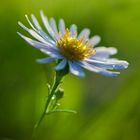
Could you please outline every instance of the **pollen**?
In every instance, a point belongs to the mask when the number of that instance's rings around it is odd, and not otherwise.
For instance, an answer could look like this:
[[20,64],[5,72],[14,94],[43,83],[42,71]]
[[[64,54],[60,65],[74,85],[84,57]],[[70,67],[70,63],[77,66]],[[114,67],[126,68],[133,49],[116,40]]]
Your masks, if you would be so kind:
[[76,34],[73,38],[71,35],[71,32],[67,29],[66,29],[63,36],[60,33],[60,38],[57,42],[57,45],[60,50],[61,54],[67,58],[67,59],[74,60],[85,60],[83,59],[88,58],[92,55],[96,53],[95,49],[92,48],[93,44],[89,44],[89,42],[88,44],[89,40],[85,40],[84,42],[84,38],[86,37],[83,36],[79,39],[77,39]]

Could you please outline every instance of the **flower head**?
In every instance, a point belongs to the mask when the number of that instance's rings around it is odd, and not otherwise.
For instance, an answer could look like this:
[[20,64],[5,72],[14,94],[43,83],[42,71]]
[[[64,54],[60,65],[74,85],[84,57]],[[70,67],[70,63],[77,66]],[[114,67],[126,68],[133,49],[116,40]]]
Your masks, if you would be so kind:
[[18,33],[25,41],[34,47],[38,49],[44,53],[48,55],[48,57],[46,58],[38,59],[37,62],[42,63],[49,63],[53,61],[59,60],[59,64],[56,65],[55,70],[59,71],[65,69],[66,66],[68,66],[71,73],[78,76],[83,77],[85,74],[83,70],[83,68],[88,70],[91,71],[102,74],[102,75],[114,77],[118,75],[120,73],[112,70],[119,70],[124,69],[128,67],[128,62],[121,60],[110,58],[110,56],[115,54],[117,53],[117,49],[113,47],[95,47],[100,41],[100,37],[96,35],[90,38],[89,39],[90,30],[86,28],[81,31],[79,35],[77,32],[77,26],[74,24],[70,26],[70,29],[66,28],[65,29],[65,24],[63,19],[59,20],[58,28],[55,21],[52,17],[49,21],[47,17],[46,17],[42,11],[40,12],[43,23],[47,31],[46,33],[42,28],[34,15],[31,15],[32,23],[29,19],[27,15],[26,16],[27,20],[30,25],[32,29],[30,29],[25,26],[20,22],[18,22],[21,27],[27,31],[30,35],[34,37],[34,39],[31,39],[25,36],[20,33]]
[[84,36],[79,39],[78,40],[76,36],[74,37],[71,36],[71,33],[67,28],[66,31],[65,30],[63,37],[62,34],[60,38],[57,42],[57,46],[60,50],[61,54],[64,56],[69,60],[78,61],[79,60],[84,60],[84,59],[89,57],[94,54],[95,54],[95,48],[94,50],[91,46],[93,45],[91,44],[87,45],[88,41],[88,38],[87,40],[83,42],[84,38]]

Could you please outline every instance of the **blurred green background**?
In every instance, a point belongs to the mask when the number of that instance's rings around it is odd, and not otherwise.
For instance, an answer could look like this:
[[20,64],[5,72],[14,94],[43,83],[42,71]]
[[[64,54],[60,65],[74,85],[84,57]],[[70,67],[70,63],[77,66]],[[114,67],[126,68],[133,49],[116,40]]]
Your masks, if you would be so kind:
[[91,34],[99,34],[102,38],[100,45],[110,46],[114,46],[118,48],[119,52],[115,57],[129,61],[130,65],[128,69],[121,72],[120,76],[116,78],[109,78],[98,75],[94,73],[88,72],[86,78],[81,79],[72,75],[68,75],[61,86],[65,89],[65,96],[61,103],[61,108],[68,108],[78,110],[78,115],[71,114],[59,113],[50,115],[44,120],[37,133],[37,140],[119,140],[140,140],[140,58],[140,0],[69,0],[71,1],[63,0],[6,0],[0,2],[0,140],[31,140],[34,123],[39,119],[43,109],[47,92],[47,88],[46,83],[52,79],[52,64],[48,65],[40,65],[35,62],[35,59],[44,57],[38,50],[34,49],[24,42],[16,33],[18,31],[25,33],[17,24],[19,20],[28,26],[27,22],[24,15],[34,13],[41,22],[39,11],[42,9],[48,17],[53,17],[58,21],[59,17],[64,19],[68,28],[73,23],[77,24],[79,31],[85,27],[91,28]]

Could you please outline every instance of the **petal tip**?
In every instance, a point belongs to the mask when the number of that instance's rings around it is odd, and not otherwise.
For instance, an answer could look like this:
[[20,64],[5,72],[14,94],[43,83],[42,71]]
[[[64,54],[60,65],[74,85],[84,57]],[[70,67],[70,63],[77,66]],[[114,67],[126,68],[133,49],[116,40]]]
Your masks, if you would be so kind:
[[117,76],[121,73],[119,72],[111,72],[107,73],[103,71],[102,70],[101,74],[107,77],[113,77],[111,78],[119,77]]

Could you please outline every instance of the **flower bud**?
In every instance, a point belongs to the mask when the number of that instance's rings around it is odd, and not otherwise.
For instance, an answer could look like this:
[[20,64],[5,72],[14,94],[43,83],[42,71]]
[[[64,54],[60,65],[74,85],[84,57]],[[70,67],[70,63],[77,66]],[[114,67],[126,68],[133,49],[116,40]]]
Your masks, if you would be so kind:
[[64,91],[62,88],[60,88],[56,90],[55,95],[57,100],[61,99],[62,97],[63,99]]

